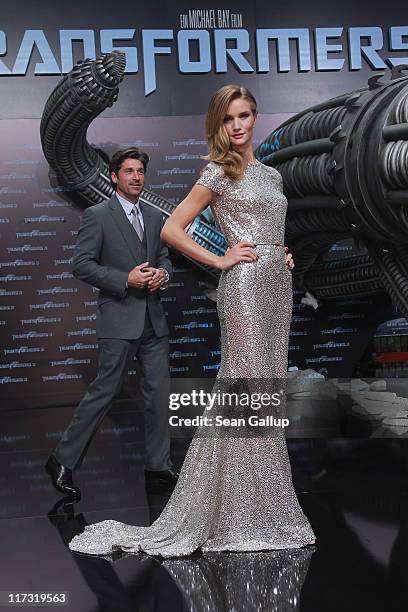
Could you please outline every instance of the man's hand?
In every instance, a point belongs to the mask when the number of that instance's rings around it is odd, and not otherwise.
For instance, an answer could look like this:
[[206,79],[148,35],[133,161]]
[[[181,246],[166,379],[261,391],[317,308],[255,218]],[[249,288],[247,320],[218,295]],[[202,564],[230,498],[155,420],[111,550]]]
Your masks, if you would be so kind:
[[147,284],[147,286],[150,292],[157,290],[162,285],[166,278],[166,276],[163,270],[151,267],[148,267],[143,270],[148,270],[152,274]]
[[149,268],[148,266],[149,262],[145,262],[133,268],[129,273],[128,278],[128,287],[142,288],[146,286],[153,277],[153,272],[154,268]]

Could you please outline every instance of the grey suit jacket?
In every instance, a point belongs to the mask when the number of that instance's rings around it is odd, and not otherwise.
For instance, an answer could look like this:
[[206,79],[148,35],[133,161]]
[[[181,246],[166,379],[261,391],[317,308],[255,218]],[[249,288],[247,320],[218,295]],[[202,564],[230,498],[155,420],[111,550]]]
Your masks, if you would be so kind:
[[[146,308],[148,309],[154,331],[158,337],[168,335],[168,327],[160,297],[160,289],[151,293],[146,289],[127,288],[128,271],[143,262],[140,242],[124,211],[117,198],[113,196],[110,200],[86,209],[82,217],[73,259],[73,273],[75,277],[99,289],[96,320],[98,338],[111,338],[136,339],[143,333]],[[160,236],[164,220],[161,212],[140,202],[144,223],[147,246],[147,258],[143,261],[148,261],[151,266],[165,269],[172,275],[172,268],[167,249]]]

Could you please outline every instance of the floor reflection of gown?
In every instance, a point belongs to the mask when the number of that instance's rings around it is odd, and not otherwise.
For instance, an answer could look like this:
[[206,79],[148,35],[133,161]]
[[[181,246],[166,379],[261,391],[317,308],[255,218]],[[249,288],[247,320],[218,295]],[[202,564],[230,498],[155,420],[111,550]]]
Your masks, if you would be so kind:
[[[187,453],[176,488],[159,518],[149,527],[132,526],[109,520],[86,527],[85,531],[70,542],[70,549],[90,554],[107,554],[118,549],[134,552],[142,550],[150,554],[167,557],[188,555],[200,547],[203,551],[253,551],[301,547],[314,542],[314,534],[300,507],[293,488],[290,467],[284,435],[280,428],[271,436],[227,437],[217,431],[210,435],[203,435],[199,428]],[[282,193],[282,180],[277,171],[257,162],[248,166],[242,179],[234,182],[223,176],[220,167],[213,163],[208,164],[198,182],[217,193],[212,206],[216,218],[230,246],[246,240],[256,242],[259,259],[255,262],[238,264],[221,275],[218,291],[217,304],[222,336],[222,354],[221,365],[214,389],[222,389],[222,382],[232,379],[245,379],[250,385],[258,379],[270,380],[286,376],[288,343],[292,303],[291,273],[286,266],[284,249],[272,243],[283,243],[287,202]]]
[[307,548],[297,550],[242,553],[209,553],[194,559],[173,559],[164,561],[163,565],[170,574],[181,592],[188,608],[193,612],[267,612],[294,612],[300,609],[300,595],[308,570],[313,549]]

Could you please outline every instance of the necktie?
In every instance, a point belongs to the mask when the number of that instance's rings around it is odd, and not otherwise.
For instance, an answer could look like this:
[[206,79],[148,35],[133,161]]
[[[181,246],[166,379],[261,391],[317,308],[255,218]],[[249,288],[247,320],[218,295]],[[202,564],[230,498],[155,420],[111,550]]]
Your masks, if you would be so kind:
[[138,236],[141,241],[143,240],[143,229],[140,221],[139,216],[138,210],[134,206],[131,212],[132,220],[132,225]]

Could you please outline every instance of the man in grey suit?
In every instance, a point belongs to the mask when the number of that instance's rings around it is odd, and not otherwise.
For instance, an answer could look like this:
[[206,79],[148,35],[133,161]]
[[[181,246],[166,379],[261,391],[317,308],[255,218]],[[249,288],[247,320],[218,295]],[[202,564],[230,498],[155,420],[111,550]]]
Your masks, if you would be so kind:
[[112,182],[116,185],[116,194],[110,200],[86,209],[83,215],[75,249],[73,273],[75,277],[99,289],[96,323],[99,349],[97,375],[76,410],[71,423],[64,433],[54,452],[47,461],[46,468],[56,489],[68,495],[79,497],[81,491],[72,481],[72,471],[80,466],[90,442],[121,388],[131,359],[135,354],[142,371],[140,386],[144,402],[146,449],[146,481],[174,487],[178,476],[173,467],[169,456],[168,405],[169,357],[168,328],[159,293],[169,280],[172,270],[167,248],[160,238],[163,221],[162,213],[138,201],[143,188],[148,156],[132,147],[114,154],[110,164]]

